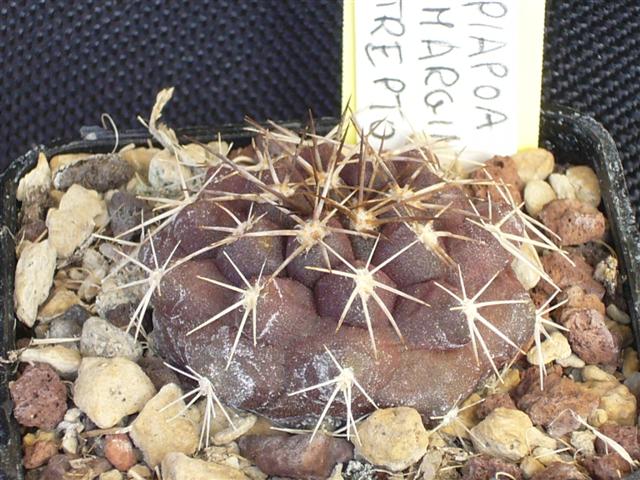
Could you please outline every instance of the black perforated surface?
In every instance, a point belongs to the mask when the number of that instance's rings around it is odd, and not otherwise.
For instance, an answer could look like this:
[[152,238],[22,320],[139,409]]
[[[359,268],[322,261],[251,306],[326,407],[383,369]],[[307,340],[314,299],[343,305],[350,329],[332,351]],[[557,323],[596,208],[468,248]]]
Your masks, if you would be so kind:
[[597,119],[609,130],[618,146],[626,172],[628,185],[638,218],[640,218],[640,2],[636,0],[582,0],[578,1],[552,0],[548,5],[543,96],[545,102],[570,106]]
[[[241,122],[246,113],[258,119],[301,119],[309,106],[316,115],[339,115],[341,0],[195,0],[187,2],[170,2],[162,0],[1,0],[0,9],[0,167],[36,143],[44,143],[54,138],[77,136],[78,126],[99,123],[100,114],[107,111],[121,128],[135,127],[137,114],[147,115],[156,92],[164,86],[177,85],[175,98],[165,111],[169,121],[183,125]],[[551,0],[549,9],[543,98],[548,103],[573,106],[603,122],[618,143],[628,174],[628,182],[637,209],[640,204],[640,47],[640,2],[636,0]]]

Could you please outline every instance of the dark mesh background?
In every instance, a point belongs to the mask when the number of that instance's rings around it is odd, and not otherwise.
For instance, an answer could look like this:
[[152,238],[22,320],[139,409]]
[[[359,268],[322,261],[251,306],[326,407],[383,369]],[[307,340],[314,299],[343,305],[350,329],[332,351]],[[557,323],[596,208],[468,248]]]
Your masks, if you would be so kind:
[[[59,137],[73,137],[81,125],[98,124],[101,112],[108,112],[121,129],[136,126],[135,116],[148,114],[158,88],[177,85],[176,97],[167,110],[168,121],[185,125],[240,122],[247,113],[259,119],[302,119],[310,107],[316,115],[339,115],[341,0],[203,0],[173,3],[163,0],[22,0],[0,0],[0,158],[1,166],[33,145]],[[599,119],[611,131],[621,150],[635,204],[639,204],[640,164],[638,157],[640,127],[640,4],[637,0],[556,0],[549,7],[545,68],[544,102],[572,106]]]

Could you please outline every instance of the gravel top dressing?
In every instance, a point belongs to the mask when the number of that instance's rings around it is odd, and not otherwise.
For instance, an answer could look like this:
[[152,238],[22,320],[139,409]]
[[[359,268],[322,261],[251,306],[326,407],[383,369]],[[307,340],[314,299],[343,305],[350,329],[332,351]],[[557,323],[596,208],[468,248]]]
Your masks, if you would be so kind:
[[161,479],[165,480],[302,479],[362,480],[619,479],[635,470],[640,460],[637,402],[640,391],[640,366],[624,289],[635,286],[614,246],[623,227],[603,213],[601,181],[591,166],[563,164],[542,147],[495,158],[470,171],[462,168],[445,142],[413,137],[399,150],[373,149],[362,136],[354,146],[344,141],[353,125],[344,120],[325,130],[310,122],[306,129],[248,123],[253,138],[245,145],[178,137],[159,117],[173,90],[162,90],[145,125],[157,147],[121,143],[110,153],[40,154],[34,167],[20,179],[15,195],[20,204],[15,240],[14,308],[17,324],[15,348],[6,353],[12,414],[19,425],[25,479]]

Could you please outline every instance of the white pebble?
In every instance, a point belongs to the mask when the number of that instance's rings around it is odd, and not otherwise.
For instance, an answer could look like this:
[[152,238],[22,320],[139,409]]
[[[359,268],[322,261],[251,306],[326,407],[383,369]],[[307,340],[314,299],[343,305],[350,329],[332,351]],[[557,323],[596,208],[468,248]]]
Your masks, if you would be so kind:
[[553,154],[547,150],[540,148],[532,148],[517,152],[512,157],[515,163],[519,177],[526,183],[535,180],[545,180],[553,171],[555,163]]
[[552,187],[546,181],[540,180],[532,180],[526,184],[524,191],[524,199],[527,212],[532,216],[536,216],[544,207],[546,205],[557,198],[556,194]]
[[566,176],[561,174],[554,174],[549,175],[548,181],[556,194],[558,199],[576,199],[576,193],[574,187]]
[[587,166],[574,166],[566,170],[566,176],[574,188],[578,200],[589,204],[597,208],[601,201],[601,192],[598,177],[592,168]]
[[523,287],[528,290],[536,286],[540,280],[541,276],[540,272],[543,271],[543,268],[537,252],[534,246],[525,242],[520,248],[520,251],[524,257],[529,261],[527,262],[519,258],[515,258],[512,262],[512,269]]
[[606,310],[607,316],[618,323],[626,325],[631,323],[630,316],[625,312],[619,309],[616,305],[612,303],[607,306]]

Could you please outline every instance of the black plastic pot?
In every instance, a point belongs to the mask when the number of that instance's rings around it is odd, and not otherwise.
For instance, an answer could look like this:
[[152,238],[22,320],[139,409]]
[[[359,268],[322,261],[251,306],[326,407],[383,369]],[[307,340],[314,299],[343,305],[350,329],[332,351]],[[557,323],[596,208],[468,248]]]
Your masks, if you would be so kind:
[[[637,345],[639,340],[640,304],[640,242],[635,219],[625,183],[624,172],[614,142],[602,126],[592,119],[566,109],[543,112],[541,131],[542,144],[553,152],[559,162],[564,163],[589,165],[594,168],[600,180],[603,198],[603,208],[610,222],[615,248],[618,253],[625,294]],[[14,272],[16,262],[14,236],[18,229],[18,216],[19,206],[15,196],[19,179],[34,166],[40,150],[49,158],[56,154],[82,152],[98,153],[111,151],[114,145],[113,134],[100,129],[83,130],[84,139],[68,143],[57,142],[52,145],[34,148],[14,161],[0,179],[0,315],[0,357],[4,357],[15,345],[15,318],[13,306]],[[24,478],[21,462],[21,440],[18,426],[10,413],[12,408],[7,385],[12,373],[11,368],[3,368],[0,374],[0,480],[19,480]],[[227,126],[218,129],[200,128],[182,130],[179,136],[208,141],[215,139],[219,131],[223,139],[241,145],[248,143],[251,137],[250,133],[237,126]],[[120,133],[120,145],[131,143],[142,145],[148,143],[148,132],[140,130]],[[316,126],[319,131],[327,130],[337,121],[330,119],[317,121]],[[628,480],[640,480],[640,472],[628,477]],[[289,124],[290,128],[299,128],[299,124]]]

